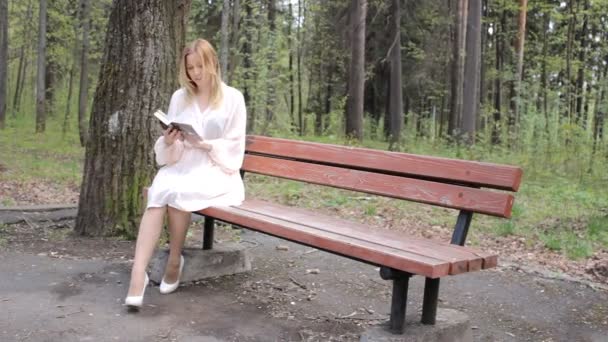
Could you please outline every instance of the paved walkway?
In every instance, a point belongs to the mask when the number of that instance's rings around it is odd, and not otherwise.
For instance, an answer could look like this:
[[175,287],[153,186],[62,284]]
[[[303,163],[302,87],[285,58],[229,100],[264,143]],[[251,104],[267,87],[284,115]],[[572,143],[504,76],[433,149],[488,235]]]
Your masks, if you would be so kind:
[[[144,308],[137,314],[128,313],[121,303],[126,292],[129,270],[128,259],[55,258],[47,251],[42,255],[11,250],[11,244],[3,246],[0,254],[0,341],[356,341],[366,326],[380,323],[387,319],[390,299],[390,284],[380,279],[376,268],[253,232],[243,231],[241,235],[242,242],[254,256],[254,270],[247,274],[229,276],[180,287],[176,293],[165,296],[159,294],[157,287],[148,287]],[[573,282],[543,278],[505,268],[448,278],[441,284],[440,307],[454,308],[466,312],[471,318],[474,340],[479,341],[608,341],[608,292]],[[420,309],[424,279],[415,276],[411,282],[409,312],[414,313]]]

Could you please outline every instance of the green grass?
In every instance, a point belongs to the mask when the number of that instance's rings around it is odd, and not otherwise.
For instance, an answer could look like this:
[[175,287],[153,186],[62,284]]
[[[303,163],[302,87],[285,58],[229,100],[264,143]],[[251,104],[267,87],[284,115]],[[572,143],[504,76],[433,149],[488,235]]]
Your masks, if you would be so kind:
[[[517,150],[511,150],[501,146],[486,147],[480,144],[472,148],[448,145],[441,140],[418,139],[414,141],[412,136],[406,136],[406,142],[400,147],[403,152],[517,165],[524,169],[524,176],[512,210],[512,218],[508,220],[494,218],[483,215],[475,215],[472,227],[471,241],[476,241],[475,232],[497,236],[523,236],[530,247],[539,242],[548,249],[562,253],[570,258],[577,259],[588,257],[600,249],[608,249],[608,179],[604,170],[608,169],[608,159],[603,157],[607,151],[600,150],[596,156],[591,156],[588,142],[573,143],[569,146],[548,143],[530,144]],[[44,180],[65,185],[80,184],[84,151],[79,143],[75,118],[71,122],[72,129],[64,137],[61,127],[63,117],[52,117],[48,119],[46,133],[34,134],[34,121],[32,116],[18,114],[16,118],[8,118],[6,129],[0,132],[0,180],[17,181]],[[419,213],[428,224],[453,227],[458,212],[442,208],[426,206],[400,200],[386,200],[365,194],[248,174],[246,180],[248,193],[260,197],[275,200],[285,204],[310,208],[339,209],[354,213],[361,219],[385,213],[387,208],[392,208],[389,219],[399,220],[413,213]],[[283,137],[336,144],[346,144],[344,140],[336,136],[314,137],[300,137],[285,135]],[[347,143],[369,148],[387,149],[387,142],[367,139],[360,143]],[[12,198],[0,198],[0,205],[7,206],[14,204]],[[593,158],[593,168],[589,171],[590,159]]]
[[80,184],[84,150],[80,145],[77,133],[74,129],[63,137],[60,118],[50,118],[47,122],[46,132],[39,134],[35,133],[32,118],[19,116],[15,118],[9,118],[7,126],[0,134],[0,163],[4,171],[0,173],[0,180],[4,179],[17,181],[40,180],[40,179],[65,184]]

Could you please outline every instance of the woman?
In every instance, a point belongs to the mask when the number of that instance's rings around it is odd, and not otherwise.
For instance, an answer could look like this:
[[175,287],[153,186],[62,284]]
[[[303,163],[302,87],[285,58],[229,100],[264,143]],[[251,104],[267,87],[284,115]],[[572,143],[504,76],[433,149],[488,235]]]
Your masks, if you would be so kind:
[[193,126],[201,140],[184,135],[170,126],[156,142],[154,147],[157,163],[162,166],[148,191],[147,207],[140,223],[130,284],[125,303],[128,307],[138,308],[142,306],[144,293],[149,280],[146,269],[159,238],[165,213],[169,215],[170,251],[160,289],[161,294],[172,293],[178,286],[184,263],[181,253],[192,212],[211,206],[227,206],[240,204],[244,199],[244,187],[239,172],[243,160],[245,147],[246,111],[243,95],[237,90],[222,83],[216,51],[207,40],[197,39],[184,49],[179,68],[179,80],[182,87],[172,95],[167,115],[170,121],[186,123]]

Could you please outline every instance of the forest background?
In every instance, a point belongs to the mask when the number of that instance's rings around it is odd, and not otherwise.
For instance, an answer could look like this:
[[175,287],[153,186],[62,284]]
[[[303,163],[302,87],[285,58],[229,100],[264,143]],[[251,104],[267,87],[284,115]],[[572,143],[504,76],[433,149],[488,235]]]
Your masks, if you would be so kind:
[[[248,133],[516,165],[524,168],[524,178],[511,221],[475,218],[472,245],[495,240],[494,249],[519,248],[527,253],[540,252],[585,264],[608,256],[608,147],[605,138],[608,78],[608,0],[427,0],[334,0],[233,0],[181,1],[177,18],[183,20],[186,42],[200,36],[210,40],[219,52],[225,82],[243,91],[248,109]],[[0,0],[0,206],[11,206],[32,202],[64,200],[63,195],[34,198],[18,194],[47,183],[46,193],[72,192],[74,201],[86,183],[85,155],[102,135],[93,123],[103,102],[99,90],[108,76],[103,61],[120,36],[119,1],[61,0]],[[401,225],[405,219],[431,222],[432,227],[450,229],[455,213],[441,209],[426,210],[419,206],[332,190],[324,190],[298,183],[253,177],[247,192],[296,205],[346,210],[345,214],[391,229]],[[135,199],[154,171],[139,177],[124,197],[106,195],[118,204],[99,203],[113,208],[104,224],[93,224],[80,214],[75,229],[77,234],[133,237],[141,203]],[[156,0],[140,6],[167,10],[169,2]],[[151,113],[139,112],[145,124],[136,129],[152,128]],[[122,77],[132,77],[127,69]],[[153,137],[160,133],[154,125]],[[180,38],[171,40],[178,47]],[[144,153],[150,154],[149,142]]]

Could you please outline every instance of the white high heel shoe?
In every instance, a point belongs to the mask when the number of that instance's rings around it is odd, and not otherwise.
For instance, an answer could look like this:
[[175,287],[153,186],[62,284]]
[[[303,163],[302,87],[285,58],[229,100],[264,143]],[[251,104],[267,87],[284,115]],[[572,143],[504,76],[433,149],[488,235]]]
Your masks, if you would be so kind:
[[142,292],[140,296],[127,296],[125,299],[125,305],[131,308],[134,308],[139,309],[143,304],[143,300],[146,288],[147,288],[149,282],[149,278],[146,272],[145,277],[144,286]]
[[172,284],[169,284],[165,282],[164,275],[159,288],[161,294],[167,294],[171,293],[177,289],[178,288],[182,272],[184,265],[184,259],[183,255],[180,255],[180,262],[179,273],[176,282]]

